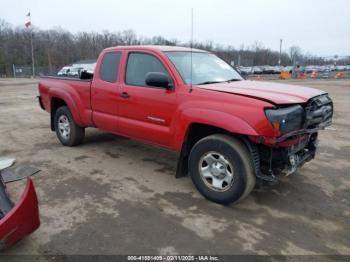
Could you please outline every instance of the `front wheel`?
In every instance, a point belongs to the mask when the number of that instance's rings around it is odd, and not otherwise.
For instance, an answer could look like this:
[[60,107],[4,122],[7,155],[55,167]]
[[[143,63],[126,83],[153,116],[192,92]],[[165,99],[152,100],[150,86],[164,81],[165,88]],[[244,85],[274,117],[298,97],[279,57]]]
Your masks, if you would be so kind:
[[56,134],[61,143],[65,146],[75,146],[80,144],[83,142],[85,134],[85,129],[79,126],[75,123],[71,113],[68,107],[67,106],[63,106],[59,108],[58,108],[56,112],[55,113],[55,117],[54,121]]
[[198,190],[203,196],[212,201],[223,204],[237,202],[245,198],[253,189],[256,181],[253,169],[251,157],[247,148],[241,141],[228,135],[218,134],[203,138],[194,145],[189,156],[189,168],[191,179]]

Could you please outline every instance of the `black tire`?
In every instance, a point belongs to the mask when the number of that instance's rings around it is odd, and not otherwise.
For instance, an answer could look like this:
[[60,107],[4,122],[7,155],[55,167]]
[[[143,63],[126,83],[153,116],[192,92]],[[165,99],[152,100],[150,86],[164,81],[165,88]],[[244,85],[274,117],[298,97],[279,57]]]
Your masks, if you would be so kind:
[[[247,197],[254,187],[256,182],[251,156],[246,146],[240,140],[228,135],[220,134],[215,134],[204,138],[197,142],[192,149],[189,158],[189,170],[191,178],[195,186],[202,195],[213,202],[224,204],[231,203],[236,203]],[[224,163],[228,163],[225,168],[232,174],[233,179],[230,184],[225,182],[220,185],[225,185],[227,189],[223,190],[219,190],[212,185],[210,185],[213,178],[206,178],[202,175],[203,165],[203,160],[207,155],[214,156],[224,156]],[[218,162],[214,161],[209,167],[211,167]]]
[[[75,123],[71,113],[68,107],[67,106],[63,106],[59,108],[56,110],[54,118],[54,123],[56,134],[60,142],[65,146],[75,146],[80,144],[83,142],[85,134],[85,129],[79,126]],[[64,135],[68,133],[62,133],[60,129],[59,122],[61,123],[66,119],[67,119],[69,124],[69,130],[68,135]]]

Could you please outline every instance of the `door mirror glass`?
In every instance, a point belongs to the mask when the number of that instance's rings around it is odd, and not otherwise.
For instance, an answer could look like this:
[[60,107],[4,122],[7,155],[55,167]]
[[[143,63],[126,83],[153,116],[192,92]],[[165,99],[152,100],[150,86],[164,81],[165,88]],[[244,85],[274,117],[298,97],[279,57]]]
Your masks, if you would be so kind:
[[158,87],[162,87],[167,89],[171,89],[172,87],[170,84],[170,80],[168,76],[166,74],[159,72],[150,72],[146,74],[146,78],[145,81],[148,86]]

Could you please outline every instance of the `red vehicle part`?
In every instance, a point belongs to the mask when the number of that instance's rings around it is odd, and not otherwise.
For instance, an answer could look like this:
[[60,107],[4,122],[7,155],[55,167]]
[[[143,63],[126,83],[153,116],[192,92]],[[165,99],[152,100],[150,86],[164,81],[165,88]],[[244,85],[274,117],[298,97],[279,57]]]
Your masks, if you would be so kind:
[[14,205],[11,210],[8,210],[9,205],[11,205],[11,201],[8,197],[5,190],[5,186],[1,180],[0,185],[1,191],[5,194],[1,194],[0,208],[2,212],[3,217],[0,221],[0,251],[11,246],[20,240],[24,238],[33,232],[39,227],[40,223],[38,203],[36,192],[31,178],[28,177],[26,186],[24,192],[21,197],[17,204]]

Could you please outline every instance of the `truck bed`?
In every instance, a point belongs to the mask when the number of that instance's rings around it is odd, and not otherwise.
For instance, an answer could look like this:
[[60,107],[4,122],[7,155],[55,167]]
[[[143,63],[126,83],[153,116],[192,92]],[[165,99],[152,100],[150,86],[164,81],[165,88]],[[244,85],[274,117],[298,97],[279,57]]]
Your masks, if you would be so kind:
[[52,98],[56,97],[61,99],[65,97],[65,101],[71,101],[71,105],[78,107],[79,110],[75,112],[82,112],[82,115],[78,116],[81,120],[81,124],[92,126],[91,114],[92,112],[91,107],[90,92],[92,80],[82,80],[78,78],[66,77],[49,76],[47,77],[41,77],[39,85],[39,89],[41,96],[41,104],[46,111],[51,112],[52,104],[51,105]]

